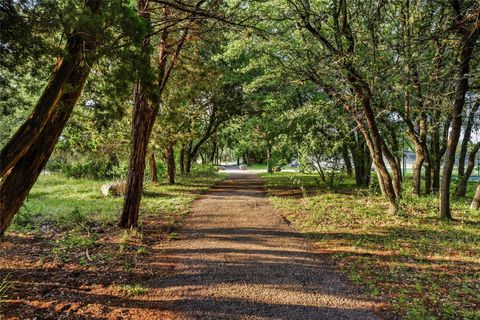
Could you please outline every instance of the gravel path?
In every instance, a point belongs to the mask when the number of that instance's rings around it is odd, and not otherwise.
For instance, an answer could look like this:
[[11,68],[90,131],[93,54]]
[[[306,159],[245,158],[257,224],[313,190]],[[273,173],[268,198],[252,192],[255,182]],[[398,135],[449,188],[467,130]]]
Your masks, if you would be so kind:
[[260,178],[249,172],[232,171],[228,180],[217,186],[194,204],[191,214],[181,232],[181,240],[159,245],[157,250],[166,250],[164,263],[170,264],[173,269],[171,274],[154,278],[150,284],[156,291],[163,302],[160,308],[172,314],[171,319],[283,319],[287,320],[326,319],[379,319],[373,311],[379,304],[363,296],[359,290],[346,281],[320,253],[315,253],[311,245],[298,233],[291,229],[273,208],[267,197]]

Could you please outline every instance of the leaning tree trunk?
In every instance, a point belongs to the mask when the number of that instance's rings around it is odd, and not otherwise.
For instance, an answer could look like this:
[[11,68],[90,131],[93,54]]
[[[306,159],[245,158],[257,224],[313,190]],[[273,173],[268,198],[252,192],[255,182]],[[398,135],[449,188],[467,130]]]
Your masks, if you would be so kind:
[[464,174],[460,177],[459,182],[456,188],[455,195],[460,197],[464,197],[466,195],[469,179],[474,169],[475,165],[475,160],[477,153],[480,148],[480,142],[475,144],[475,145],[472,149],[469,155],[468,161],[467,168],[464,172]]
[[[65,56],[57,62],[55,69],[33,112],[5,145],[0,152],[0,177],[3,177],[8,170],[10,170],[21,157],[28,152],[29,147],[35,142],[61,102],[63,103],[62,96],[72,90],[77,91],[76,87],[71,85],[70,81],[78,76],[79,69],[89,69],[88,66],[84,66],[86,52],[94,52],[97,45],[94,36],[83,30],[75,30],[67,40]],[[93,15],[98,15],[100,8],[101,0],[86,0],[85,5]],[[87,77],[89,72],[87,72],[85,77]]]
[[[83,62],[84,56],[82,60],[75,65],[65,82],[64,88],[69,88],[63,91],[58,103],[58,107],[53,110],[44,124],[42,129],[36,134],[36,138],[22,153],[20,157],[15,157],[14,165],[9,168],[2,177],[0,184],[0,238],[5,232],[11,223],[15,214],[20,208],[51,155],[54,149],[56,143],[68,120],[78,100],[90,71],[90,66]],[[93,55],[98,43],[91,39],[95,36],[90,35],[83,42],[83,49]],[[98,14],[101,1],[85,1],[92,14]]]
[[149,163],[151,179],[151,182],[156,183],[158,183],[158,175],[154,151],[151,151],[149,158]]
[[[400,195],[400,188],[396,185],[400,183],[395,161],[387,149],[376,124],[374,114],[370,104],[371,100],[368,96],[363,96],[362,101],[363,109],[367,125],[367,129],[361,120],[357,119],[358,127],[364,138],[369,148],[371,156],[379,177],[379,183],[381,188],[389,203],[389,212],[395,215],[398,211],[398,202]],[[394,177],[393,182],[383,158],[384,153],[391,166],[394,173]]]
[[450,187],[453,169],[455,161],[455,155],[462,127],[462,113],[465,102],[465,96],[469,89],[469,81],[470,61],[478,38],[480,34],[480,28],[478,28],[473,32],[469,32],[462,38],[462,49],[461,49],[459,66],[457,76],[458,76],[457,85],[455,96],[455,100],[453,108],[452,125],[447,144],[446,156],[445,160],[440,188],[440,217],[443,219],[452,219],[450,204]]
[[67,122],[80,95],[90,70],[90,69],[85,63],[82,67],[78,67],[72,72],[68,81],[70,89],[68,93],[64,93],[61,98],[60,107],[55,110],[45,125],[35,141],[28,149],[16,162],[14,166],[4,175],[0,183],[0,237],[4,235],[16,212],[19,210],[30,190],[40,174],[53,151],[56,143]]
[[171,144],[167,147],[166,154],[167,174],[167,183],[171,185],[175,184],[175,161],[174,150],[174,146],[175,145]]

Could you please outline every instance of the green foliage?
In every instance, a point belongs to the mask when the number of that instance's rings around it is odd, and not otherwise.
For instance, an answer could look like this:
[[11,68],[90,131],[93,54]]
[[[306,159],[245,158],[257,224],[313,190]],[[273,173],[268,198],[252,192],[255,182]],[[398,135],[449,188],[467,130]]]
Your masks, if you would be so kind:
[[115,165],[103,159],[87,159],[82,161],[71,163],[62,164],[61,168],[62,172],[68,177],[73,178],[89,178],[99,180],[107,180],[125,178],[127,170],[125,162],[120,165]]
[[7,292],[10,288],[12,285],[11,281],[8,280],[8,276],[7,274],[0,282],[0,308],[3,301],[3,300],[7,298]]
[[83,251],[87,249],[92,248],[95,244],[95,240],[92,236],[81,234],[78,230],[73,230],[69,232],[60,239],[55,241],[55,245],[52,250],[52,254],[58,259],[64,261],[68,261],[70,256],[74,252]]
[[202,177],[202,176],[206,177],[214,175],[218,172],[217,171],[216,167],[212,164],[203,164],[199,165],[194,165],[191,170],[190,175],[190,176],[197,177]]
[[[103,197],[100,192],[100,187],[105,182],[91,179],[72,179],[58,173],[40,176],[32,190],[27,201],[15,217],[12,225],[9,230],[13,232],[34,232],[43,233],[49,230],[64,231],[79,227],[83,230],[100,227],[104,228],[115,224],[118,218],[118,213],[121,209],[123,200],[121,197]],[[224,175],[209,170],[202,171],[202,174],[183,177],[178,178],[178,185],[167,185],[146,183],[144,196],[141,203],[142,214],[147,215],[153,214],[168,217],[172,215],[183,215],[187,210],[188,206],[195,198],[196,192],[205,190],[211,185],[223,179]]]
[[143,286],[140,284],[136,283],[134,284],[130,284],[121,286],[120,290],[121,292],[126,294],[129,296],[138,296],[143,295],[149,291],[148,287]]

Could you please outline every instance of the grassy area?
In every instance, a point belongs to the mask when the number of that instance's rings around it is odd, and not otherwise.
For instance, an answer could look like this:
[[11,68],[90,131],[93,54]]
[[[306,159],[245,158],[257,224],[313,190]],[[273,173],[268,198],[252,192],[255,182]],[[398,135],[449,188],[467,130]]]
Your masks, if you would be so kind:
[[315,241],[321,249],[332,256],[341,268],[353,280],[366,286],[372,294],[384,297],[398,315],[408,319],[480,319],[480,212],[468,210],[468,206],[474,187],[470,187],[469,199],[454,199],[452,204],[455,221],[447,222],[438,219],[438,200],[436,196],[425,196],[420,198],[410,197],[409,180],[405,184],[405,196],[401,203],[402,211],[400,215],[394,216],[386,214],[387,205],[383,197],[366,189],[354,188],[352,180],[344,180],[337,188],[329,190],[318,186],[318,177],[314,174],[286,173],[263,174],[274,204],[296,228]]
[[[103,228],[114,225],[117,221],[122,207],[123,197],[104,197],[100,192],[100,187],[107,182],[88,179],[80,179],[66,178],[63,174],[53,174],[40,176],[24,205],[16,216],[9,231],[22,232],[26,231],[35,232],[43,232],[50,230],[60,231],[67,230],[81,226]],[[223,178],[223,174],[200,174],[187,177],[179,177],[176,185],[155,184],[147,182],[141,204],[141,217],[156,215],[169,216],[172,220],[177,216],[187,213],[189,206],[199,193],[207,190],[210,186]]]

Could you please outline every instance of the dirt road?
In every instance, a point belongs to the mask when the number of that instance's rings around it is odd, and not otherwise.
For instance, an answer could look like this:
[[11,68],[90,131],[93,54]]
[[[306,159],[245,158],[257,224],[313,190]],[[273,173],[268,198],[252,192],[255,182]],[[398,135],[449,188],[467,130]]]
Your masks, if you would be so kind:
[[289,226],[273,208],[268,199],[259,177],[252,173],[244,172],[232,172],[228,180],[214,188],[194,204],[191,214],[181,232],[181,240],[158,245],[157,250],[166,250],[164,262],[171,263],[173,270],[168,275],[153,278],[148,286],[155,289],[160,308],[174,319],[283,319],[287,320],[326,319],[380,319],[372,310],[378,306],[376,302],[367,298],[334,269],[333,265],[319,253],[315,253],[311,245]]

